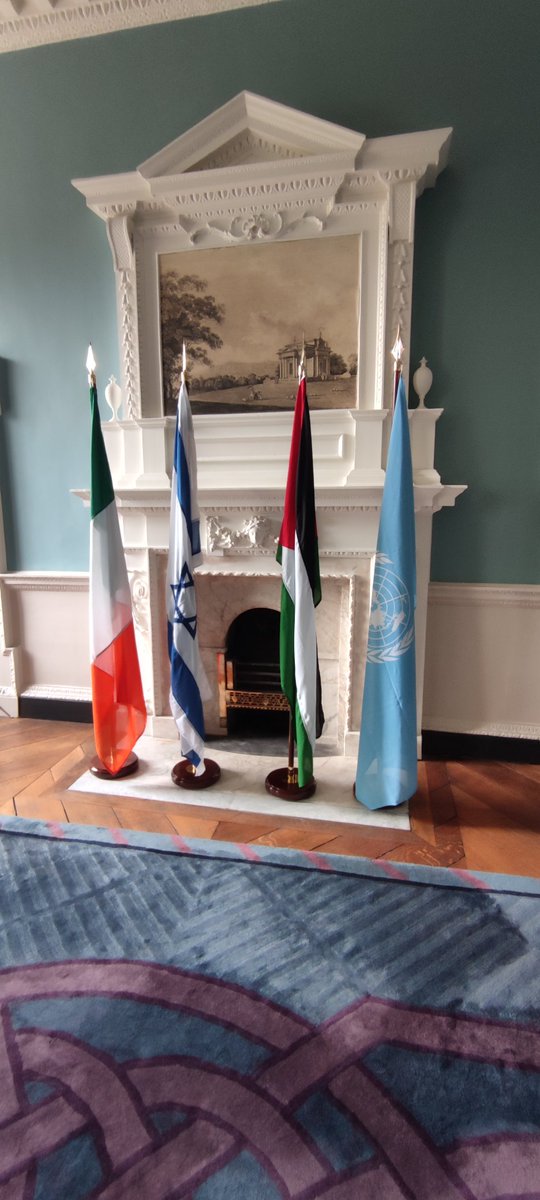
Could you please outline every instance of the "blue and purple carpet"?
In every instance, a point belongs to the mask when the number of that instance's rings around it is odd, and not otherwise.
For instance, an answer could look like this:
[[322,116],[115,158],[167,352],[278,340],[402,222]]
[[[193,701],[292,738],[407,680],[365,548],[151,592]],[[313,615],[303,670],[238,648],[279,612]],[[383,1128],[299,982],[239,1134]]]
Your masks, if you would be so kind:
[[316,1200],[522,1200],[540,1197],[540,881],[205,842],[44,824],[3,817],[0,835],[2,906],[0,921],[0,1200]]

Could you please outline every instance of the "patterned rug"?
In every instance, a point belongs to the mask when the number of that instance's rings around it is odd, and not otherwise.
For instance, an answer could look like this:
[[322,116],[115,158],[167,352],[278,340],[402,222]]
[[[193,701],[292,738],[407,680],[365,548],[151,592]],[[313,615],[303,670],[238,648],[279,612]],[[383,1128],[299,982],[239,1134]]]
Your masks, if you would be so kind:
[[1,824],[0,1002],[0,1200],[316,1200],[508,1200],[540,1197],[540,881],[266,849],[46,824],[3,817]]

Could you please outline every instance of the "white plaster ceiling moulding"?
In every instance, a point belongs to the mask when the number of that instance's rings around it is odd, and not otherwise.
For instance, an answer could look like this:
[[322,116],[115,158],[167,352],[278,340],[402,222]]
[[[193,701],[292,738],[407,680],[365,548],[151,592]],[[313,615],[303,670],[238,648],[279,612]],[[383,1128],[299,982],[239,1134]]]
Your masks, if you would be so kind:
[[124,29],[189,18],[207,16],[219,12],[277,2],[281,0],[87,0],[83,3],[79,0],[0,0],[0,52],[7,52],[44,44],[109,33]]

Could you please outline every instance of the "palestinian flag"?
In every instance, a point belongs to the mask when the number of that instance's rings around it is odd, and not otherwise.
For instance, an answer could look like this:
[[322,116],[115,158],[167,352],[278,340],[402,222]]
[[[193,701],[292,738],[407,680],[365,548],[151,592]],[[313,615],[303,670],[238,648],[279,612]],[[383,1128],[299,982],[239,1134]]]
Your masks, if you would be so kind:
[[276,557],[282,566],[280,653],[281,686],[291,706],[298,761],[298,783],[301,788],[310,783],[313,777],[313,751],[316,737],[321,735],[324,718],[322,710],[315,623],[315,607],[320,603],[321,593],[315,508],[311,431],[305,379],[299,385],[295,408],[283,520]]
[[90,386],[91,418],[91,502],[90,569],[90,646],[94,733],[97,755],[108,771],[114,775],[121,769],[146,725],[146,715],[134,632],[130,592],[111,476],[101,427],[96,385]]

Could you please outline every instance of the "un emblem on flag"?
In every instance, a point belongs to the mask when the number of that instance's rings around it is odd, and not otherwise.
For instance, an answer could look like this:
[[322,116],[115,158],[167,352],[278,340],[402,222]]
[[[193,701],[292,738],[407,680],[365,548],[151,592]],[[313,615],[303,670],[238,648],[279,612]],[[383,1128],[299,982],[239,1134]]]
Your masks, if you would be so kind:
[[369,662],[377,663],[394,661],[406,652],[414,641],[414,609],[412,599],[405,584],[395,571],[393,562],[387,555],[376,554],[367,651],[367,658]]

